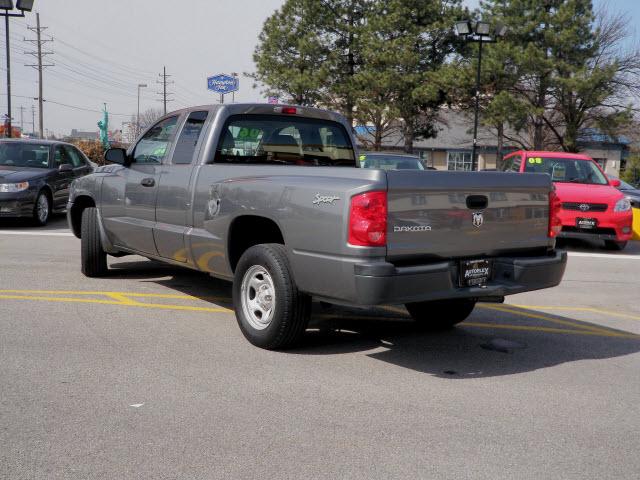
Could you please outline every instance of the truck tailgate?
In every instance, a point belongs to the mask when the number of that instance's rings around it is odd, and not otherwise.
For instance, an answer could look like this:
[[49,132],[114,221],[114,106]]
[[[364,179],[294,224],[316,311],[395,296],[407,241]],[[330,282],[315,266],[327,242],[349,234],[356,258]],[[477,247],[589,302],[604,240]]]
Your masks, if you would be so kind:
[[387,171],[388,197],[387,257],[389,261],[408,261],[420,258],[462,258],[491,256],[535,250],[550,247],[554,242],[548,237],[549,193],[552,188],[551,178],[545,174],[529,174],[494,172],[447,172],[413,171]]

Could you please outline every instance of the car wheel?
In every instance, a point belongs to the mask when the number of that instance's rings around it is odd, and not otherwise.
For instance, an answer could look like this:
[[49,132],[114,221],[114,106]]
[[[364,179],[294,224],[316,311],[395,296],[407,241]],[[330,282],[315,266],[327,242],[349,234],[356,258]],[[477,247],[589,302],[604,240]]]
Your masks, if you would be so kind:
[[38,226],[45,226],[47,223],[50,216],[50,201],[48,196],[45,191],[41,191],[38,195],[35,202],[33,212],[33,222]]
[[97,277],[104,276],[108,270],[105,251],[103,250],[98,223],[97,208],[91,207],[86,209],[82,212],[81,227],[81,267],[82,273],[88,277]]
[[311,298],[298,290],[293,278],[284,246],[279,244],[263,244],[249,248],[241,257],[236,268],[233,285],[233,301],[236,317],[240,328],[245,337],[254,345],[266,349],[282,349],[294,346],[304,334],[310,315]]
[[605,248],[608,250],[616,251],[620,251],[624,249],[627,245],[627,241],[621,241],[605,240]]
[[420,323],[424,327],[435,330],[442,330],[451,328],[455,325],[465,320],[471,313],[476,305],[476,301],[471,299],[457,299],[455,300],[444,300],[410,303],[405,305],[411,316],[415,321]]

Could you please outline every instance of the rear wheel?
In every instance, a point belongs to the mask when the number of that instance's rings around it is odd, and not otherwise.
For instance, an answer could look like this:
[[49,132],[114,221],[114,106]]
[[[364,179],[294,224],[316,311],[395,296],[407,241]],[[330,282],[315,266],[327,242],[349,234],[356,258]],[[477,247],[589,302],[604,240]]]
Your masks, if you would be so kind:
[[242,333],[253,345],[267,349],[282,349],[294,346],[303,335],[309,319],[311,300],[309,296],[299,291],[293,279],[284,246],[279,244],[262,244],[250,248],[241,256],[236,269],[233,286],[233,300],[236,317]]
[[44,226],[47,224],[50,214],[50,210],[51,206],[49,198],[45,191],[41,191],[38,195],[35,202],[32,217],[34,223],[38,226]]
[[627,245],[627,241],[620,241],[606,240],[605,243],[605,248],[608,250],[616,251],[620,251],[624,249]]
[[82,273],[88,277],[98,277],[103,276],[107,273],[108,269],[105,250],[103,250],[98,223],[97,209],[94,207],[89,207],[82,212],[81,229],[81,267]]
[[471,313],[475,307],[476,301],[472,299],[458,299],[454,300],[444,300],[410,303],[405,305],[410,314],[415,321],[430,329],[437,330],[448,329],[465,320]]

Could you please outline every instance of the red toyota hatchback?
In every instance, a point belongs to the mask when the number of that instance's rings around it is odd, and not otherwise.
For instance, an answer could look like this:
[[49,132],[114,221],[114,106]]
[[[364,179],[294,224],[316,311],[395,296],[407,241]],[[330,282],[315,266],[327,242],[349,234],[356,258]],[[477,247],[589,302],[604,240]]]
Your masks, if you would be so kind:
[[616,188],[620,180],[609,180],[598,164],[589,157],[584,155],[558,152],[538,151],[518,151],[505,156],[501,170],[525,173],[547,173],[551,176],[556,188],[556,193],[561,205],[559,216],[563,225],[557,236],[561,238],[597,239],[604,240],[606,249],[623,250],[632,235],[632,211],[629,199]]

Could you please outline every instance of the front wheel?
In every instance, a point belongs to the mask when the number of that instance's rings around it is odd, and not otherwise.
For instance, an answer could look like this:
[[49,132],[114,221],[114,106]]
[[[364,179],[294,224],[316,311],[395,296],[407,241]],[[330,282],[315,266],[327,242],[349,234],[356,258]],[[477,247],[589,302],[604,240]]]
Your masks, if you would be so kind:
[[236,268],[233,285],[233,300],[236,317],[240,328],[245,337],[254,345],[266,349],[282,349],[294,346],[303,335],[309,319],[311,298],[298,290],[291,273],[284,246],[279,244],[261,244],[249,248],[241,257]]
[[107,273],[108,269],[105,250],[103,250],[98,223],[97,209],[94,207],[89,207],[82,212],[81,223],[81,269],[83,274],[88,277],[98,277],[103,276]]
[[620,251],[624,249],[627,245],[627,241],[623,241],[605,240],[605,248],[608,250],[616,251]]
[[475,307],[476,301],[472,299],[458,299],[454,300],[444,300],[410,303],[405,305],[410,314],[415,321],[430,329],[437,330],[442,330],[451,328],[455,325],[465,320],[471,313]]

